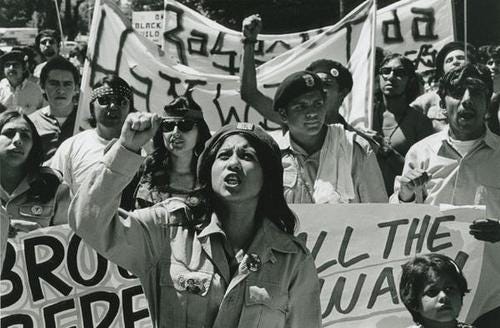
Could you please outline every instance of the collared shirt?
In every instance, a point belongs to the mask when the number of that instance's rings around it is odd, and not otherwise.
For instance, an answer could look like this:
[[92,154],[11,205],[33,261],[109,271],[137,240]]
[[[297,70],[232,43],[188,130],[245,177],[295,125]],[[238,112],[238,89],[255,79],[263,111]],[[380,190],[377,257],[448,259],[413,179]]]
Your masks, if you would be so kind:
[[[480,142],[466,155],[462,157],[456,149],[448,142],[449,129],[447,128],[442,131],[425,138],[411,147],[406,156],[403,175],[413,168],[421,168],[431,175],[430,181],[425,184],[425,188],[416,193],[415,202],[420,203],[426,203],[436,205],[443,204],[463,205],[486,204],[488,215],[495,217],[500,217],[500,138],[487,129],[484,139]],[[398,193],[400,189],[399,176],[395,182],[395,191],[390,199],[392,203],[399,203]]]
[[257,270],[250,270],[250,262],[242,260],[235,275],[231,277],[229,264],[224,247],[225,234],[216,216],[212,214],[207,225],[196,225],[185,203],[180,199],[170,199],[152,207],[117,215],[119,194],[133,176],[144,159],[116,144],[109,151],[81,187],[85,191],[75,194],[70,211],[70,225],[84,240],[106,258],[130,271],[140,279],[147,299],[154,327],[215,327],[219,328],[250,327],[319,327],[321,323],[321,312],[319,300],[319,283],[312,256],[296,238],[283,232],[267,219],[262,217],[262,224],[247,251],[247,259],[252,253],[261,260]]
[[44,160],[46,161],[52,157],[61,143],[73,135],[76,117],[76,106],[61,126],[57,119],[50,112],[50,106],[45,107],[40,109],[29,115],[30,118],[33,122],[42,140],[42,146],[44,150]]
[[[290,139],[289,131],[285,136],[279,140],[280,148],[282,151],[282,162],[284,169],[284,181],[285,197],[288,203],[314,203],[313,196],[314,185],[318,171],[321,150],[311,154],[307,154],[307,152]],[[385,191],[383,178],[375,156],[368,142],[363,138],[358,135],[354,135],[354,140],[352,160],[351,176],[353,180],[355,197],[351,202],[356,203],[387,202],[388,199]]]
[[35,83],[25,78],[20,85],[14,88],[10,83],[6,77],[0,81],[0,103],[4,105],[9,110],[15,110],[19,108],[23,110],[23,113],[28,115],[32,113],[43,106],[45,103],[40,87]]

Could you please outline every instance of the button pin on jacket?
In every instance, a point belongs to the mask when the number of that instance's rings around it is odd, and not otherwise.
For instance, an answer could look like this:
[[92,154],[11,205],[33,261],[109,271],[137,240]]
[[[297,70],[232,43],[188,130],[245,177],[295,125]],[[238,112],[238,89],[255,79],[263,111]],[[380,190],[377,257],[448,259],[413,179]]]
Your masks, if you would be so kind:
[[43,210],[41,206],[39,205],[33,205],[31,208],[31,212],[33,215],[37,215],[37,216],[42,214]]
[[246,265],[249,271],[250,270],[252,272],[256,272],[260,270],[262,265],[262,262],[260,258],[257,254],[251,253],[253,254],[249,254],[246,260]]

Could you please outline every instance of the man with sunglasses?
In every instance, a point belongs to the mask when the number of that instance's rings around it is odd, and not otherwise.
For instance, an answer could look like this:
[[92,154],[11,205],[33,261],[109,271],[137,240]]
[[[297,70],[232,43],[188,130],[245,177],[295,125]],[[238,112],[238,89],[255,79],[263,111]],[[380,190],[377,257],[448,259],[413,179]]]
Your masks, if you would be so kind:
[[[438,92],[441,99],[440,105],[445,110],[449,123],[449,127],[420,141],[411,147],[406,156],[402,176],[397,178],[395,184],[395,192],[391,197],[391,202],[412,202],[438,205],[443,203],[457,205],[485,204],[488,216],[500,218],[500,137],[494,134],[486,128],[485,117],[492,92],[492,81],[488,69],[482,65],[467,64],[451,70],[442,77]],[[479,240],[500,241],[500,229],[497,221],[476,224],[471,232]]]
[[[93,86],[90,105],[91,118],[90,123],[93,128],[79,133],[63,142],[57,150],[50,162],[50,166],[62,172],[64,180],[70,187],[72,192],[76,192],[87,175],[101,159],[110,141],[119,137],[124,122],[129,112],[133,111],[133,96],[132,89],[127,82],[116,75],[112,74],[103,77]],[[127,210],[133,207],[133,194],[137,181],[133,181],[129,188],[125,189],[122,195],[122,208]]]
[[41,70],[49,60],[59,55],[60,47],[61,37],[57,31],[50,29],[46,29],[39,32],[35,38],[35,46],[44,57],[45,61],[37,65],[34,70],[33,76],[40,79]]
[[45,161],[49,160],[54,154],[56,150],[62,142],[73,135],[77,111],[77,105],[74,99],[78,92],[79,84],[79,73],[77,69],[71,62],[60,56],[56,56],[47,62],[41,71],[40,80],[40,85],[43,91],[44,98],[48,101],[48,106],[42,108],[29,115],[30,119],[33,121],[42,140],[43,152]]

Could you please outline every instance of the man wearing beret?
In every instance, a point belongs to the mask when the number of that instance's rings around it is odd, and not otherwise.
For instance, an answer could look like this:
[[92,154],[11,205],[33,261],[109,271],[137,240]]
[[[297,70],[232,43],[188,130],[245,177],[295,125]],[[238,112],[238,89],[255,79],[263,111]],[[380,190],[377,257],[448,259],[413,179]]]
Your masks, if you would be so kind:
[[29,80],[28,61],[28,55],[22,49],[14,48],[10,51],[0,57],[0,65],[5,77],[0,82],[0,103],[9,110],[21,109],[25,114],[29,114],[43,106],[44,100],[40,87],[35,83]]
[[348,131],[340,124],[333,124],[329,125],[325,123],[327,112],[325,104],[326,96],[323,83],[319,76],[309,71],[299,71],[288,76],[279,86],[274,99],[273,108],[280,116],[288,130],[280,146],[282,153],[282,161],[284,169],[284,181],[285,197],[288,203],[340,203],[383,202],[387,201],[382,175],[374,154],[368,142],[354,132]]
[[[252,15],[244,19],[242,29],[243,37],[242,41],[243,45],[243,54],[240,67],[241,79],[240,91],[242,100],[251,106],[269,121],[283,125],[281,117],[277,112],[273,111],[273,100],[262,93],[257,88],[254,47],[257,42],[257,38],[262,28],[262,22],[259,15]],[[306,69],[307,70],[317,74],[323,81],[323,85],[326,92],[326,121],[328,124],[339,123],[343,125],[346,130],[355,131],[352,126],[347,123],[345,119],[339,112],[340,107],[344,99],[351,91],[353,84],[352,76],[348,69],[338,62],[330,59],[320,59],[311,63]],[[359,134],[368,139],[361,131],[356,131]]]

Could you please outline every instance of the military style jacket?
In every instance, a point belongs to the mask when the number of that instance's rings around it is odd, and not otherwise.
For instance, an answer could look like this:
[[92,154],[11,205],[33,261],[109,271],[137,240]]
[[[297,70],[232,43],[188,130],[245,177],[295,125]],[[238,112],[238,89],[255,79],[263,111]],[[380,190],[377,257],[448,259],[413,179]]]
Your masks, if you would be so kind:
[[105,257],[136,275],[141,281],[149,306],[151,318],[155,327],[232,327],[319,327],[321,323],[319,296],[319,283],[312,256],[297,238],[280,231],[270,220],[265,218],[248,250],[239,263],[237,270],[232,270],[224,248],[225,235],[215,214],[207,218],[203,224],[193,224],[189,208],[183,199],[170,199],[151,207],[131,212],[117,211],[121,192],[136,172],[143,160],[140,156],[116,144],[110,150],[76,194],[70,209],[70,225],[78,235]]

